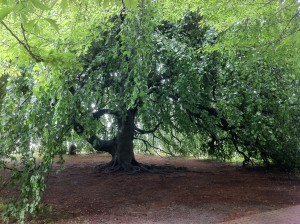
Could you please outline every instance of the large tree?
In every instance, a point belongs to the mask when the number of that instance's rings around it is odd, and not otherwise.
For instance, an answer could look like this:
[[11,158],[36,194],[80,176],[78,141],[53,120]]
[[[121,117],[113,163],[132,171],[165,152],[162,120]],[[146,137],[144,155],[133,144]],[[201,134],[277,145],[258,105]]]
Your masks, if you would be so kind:
[[[111,166],[127,170],[139,165],[134,157],[133,146],[134,139],[142,141],[146,144],[150,144],[144,139],[137,136],[153,133],[160,128],[166,128],[173,124],[173,129],[181,122],[187,119],[184,103],[180,102],[182,94],[187,95],[191,90],[185,89],[187,82],[193,82],[194,88],[199,88],[200,75],[196,72],[200,67],[202,63],[198,60],[195,52],[204,41],[204,30],[198,28],[199,16],[186,15],[180,22],[181,24],[171,24],[160,19],[151,8],[141,8],[138,16],[127,15],[125,5],[123,11],[112,18],[113,26],[109,31],[99,32],[99,36],[94,40],[89,49],[82,59],[84,67],[80,73],[73,76],[72,85],[70,90],[77,104],[77,115],[74,119],[75,124],[74,128],[78,135],[85,135],[88,142],[98,151],[106,151],[112,155]],[[112,125],[113,133],[110,140],[103,140],[95,134],[95,129],[86,131],[88,125],[101,119],[105,115],[112,115]],[[155,19],[148,19],[154,16]]]
[[[49,172],[55,155],[63,155],[66,151],[66,143],[75,136],[88,142],[95,150],[109,152],[113,160],[105,167],[120,170],[144,169],[134,158],[134,146],[139,141],[144,148],[158,149],[170,154],[193,155],[203,154],[225,159],[231,158],[237,153],[243,156],[246,164],[254,159],[289,169],[299,169],[299,61],[297,57],[299,49],[292,46],[299,43],[299,11],[297,3],[290,1],[268,1],[263,4],[259,1],[233,1],[229,3],[210,1],[121,1],[113,5],[108,1],[49,1],[32,0],[28,1],[2,1],[0,12],[2,42],[0,46],[1,69],[0,98],[1,102],[0,157],[0,166],[12,169],[12,181],[20,186],[20,200],[8,206],[8,211],[23,221],[25,213],[33,212],[40,199],[40,193],[45,187],[45,175]],[[36,162],[37,156],[41,157],[42,161]]]

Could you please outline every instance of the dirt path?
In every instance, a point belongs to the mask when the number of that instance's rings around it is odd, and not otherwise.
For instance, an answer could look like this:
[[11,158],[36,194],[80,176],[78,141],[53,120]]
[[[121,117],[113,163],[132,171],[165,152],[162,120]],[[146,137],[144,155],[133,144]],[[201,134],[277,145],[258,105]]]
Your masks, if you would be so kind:
[[299,224],[300,222],[300,205],[296,205],[298,206],[293,206],[276,210],[261,213],[248,216],[238,219],[226,222],[220,223],[223,224],[272,224],[276,223],[285,224]]
[[187,167],[189,171],[178,171],[171,173],[152,173],[132,174],[99,172],[92,168],[97,164],[108,162],[111,158],[101,155],[82,155],[78,156],[66,156],[65,170],[57,175],[51,175],[49,179],[49,186],[44,195],[43,203],[51,205],[55,208],[51,216],[41,222],[66,223],[206,223],[216,223],[228,221],[258,213],[265,212],[300,204],[300,180],[289,180],[286,175],[259,170],[242,169],[238,165],[228,164],[218,162],[187,159],[164,159],[154,156],[137,156],[138,161],[148,164],[171,165],[182,167]]

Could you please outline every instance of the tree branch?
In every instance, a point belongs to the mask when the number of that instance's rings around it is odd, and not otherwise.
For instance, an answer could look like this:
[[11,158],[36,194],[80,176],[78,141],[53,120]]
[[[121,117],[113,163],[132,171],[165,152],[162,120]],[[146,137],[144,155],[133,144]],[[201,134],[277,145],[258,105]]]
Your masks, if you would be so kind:
[[161,157],[156,150],[158,150],[167,154],[173,157],[175,157],[175,156],[174,154],[170,152],[166,152],[166,151],[153,145],[148,141],[144,139],[136,137],[133,138],[137,140],[143,141],[143,142],[146,146],[146,150],[150,152],[150,153],[152,153],[148,150],[147,145],[153,148],[153,149],[157,149],[153,151],[157,152],[155,153]]
[[[86,141],[91,144],[93,148],[97,151],[102,151],[110,153],[112,155],[114,155],[117,147],[116,138],[114,138],[110,140],[101,140],[98,136],[94,135],[89,136],[91,137],[86,138]],[[74,130],[79,136],[83,136],[85,134],[85,130],[83,126],[80,123],[76,122],[75,122],[74,126]]]
[[237,138],[238,138],[237,134],[231,131],[230,132],[231,136],[231,140],[237,152],[243,156],[244,157],[243,166],[247,165],[246,164],[246,163],[251,162],[252,166],[254,166],[254,164],[250,157],[245,154],[244,152],[240,151],[238,147],[238,143]]
[[[19,39],[17,35],[13,33],[11,29],[2,21],[1,22],[1,23],[12,36],[17,40],[20,45],[22,45],[32,58],[37,62],[41,62],[42,60],[36,55],[32,52],[28,44],[27,46],[26,43],[25,43]],[[25,40],[26,42],[26,39]]]
[[29,51],[31,51],[30,46],[25,34],[26,31],[22,23],[21,24],[22,34],[26,45]]
[[[165,143],[169,146],[172,145],[169,140],[168,140],[165,138],[163,139],[159,137],[154,134],[153,133],[153,138],[155,138]],[[158,149],[161,151],[173,157],[176,157],[176,155],[171,151],[169,147],[167,148],[168,152],[164,151],[166,150]]]
[[151,153],[148,148],[148,144],[150,147],[150,143],[146,140],[141,138],[135,137],[134,138],[134,139],[142,141],[145,145],[146,149],[146,152],[147,150],[150,154]]
[[126,8],[127,10],[124,0],[122,0],[122,9],[120,14],[120,18],[122,22],[123,23],[126,16]]
[[19,104],[17,108],[19,109],[23,106],[25,102],[29,100],[32,95],[32,94],[31,92],[27,98],[26,96],[26,99],[20,104]]
[[182,145],[182,141],[176,136],[174,134],[171,128],[170,134],[171,132],[171,137],[177,140],[178,141],[180,146]]
[[140,134],[150,134],[155,132],[159,127],[162,123],[163,122],[159,122],[154,128],[154,129],[146,131],[147,130],[143,130],[139,128],[135,125],[135,131],[137,131],[139,135]]

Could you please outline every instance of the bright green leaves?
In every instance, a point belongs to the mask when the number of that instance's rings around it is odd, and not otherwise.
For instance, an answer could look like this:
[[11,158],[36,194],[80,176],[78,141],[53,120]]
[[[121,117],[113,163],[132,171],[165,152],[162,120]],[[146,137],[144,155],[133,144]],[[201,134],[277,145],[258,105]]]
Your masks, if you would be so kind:
[[[16,164],[15,168],[24,168],[21,179],[19,170],[15,172],[22,184],[22,201],[16,206],[8,207],[9,213],[16,214],[22,219],[27,212],[32,213],[40,198],[40,191],[44,189],[43,175],[49,172],[54,155],[64,153],[66,141],[74,137],[73,126],[78,121],[85,126],[86,138],[93,134],[110,138],[116,136],[120,120],[107,116],[97,120],[91,114],[99,109],[109,109],[119,114],[126,114],[127,109],[137,108],[136,125],[149,130],[161,123],[158,133],[146,139],[165,147],[170,154],[193,155],[211,155],[221,159],[231,158],[236,150],[232,143],[233,136],[237,135],[238,147],[245,153],[253,153],[254,159],[271,160],[288,168],[300,166],[293,158],[298,156],[299,142],[296,137],[299,132],[299,68],[299,47],[299,20],[294,3],[289,1],[283,6],[276,1],[269,1],[262,5],[257,1],[125,1],[126,13],[124,20],[120,19],[121,1],[94,1],[90,0],[80,1],[69,0],[53,1],[29,0],[17,5],[15,1],[3,1],[0,10],[1,27],[0,58],[0,99],[1,103],[0,130],[0,157],[12,158],[15,152],[21,155],[21,164]],[[34,151],[43,158],[39,171],[32,170],[36,164]],[[289,151],[288,164],[284,156],[286,147]]]
[[37,13],[51,10],[55,5],[55,1],[50,1],[52,2],[51,6],[47,6],[49,5],[43,3],[39,0],[30,0],[28,1],[23,1],[22,4],[17,3],[13,1],[5,1],[1,3],[0,10],[0,21],[1,21],[6,18],[9,14],[12,14],[12,18],[14,18],[14,19],[18,17],[22,18],[22,22],[25,22],[32,12],[33,13]]
[[0,36],[3,41],[0,44],[0,55],[1,61],[9,61],[13,64],[16,63],[19,65],[28,65],[32,60],[39,61],[56,66],[63,66],[80,67],[80,65],[74,61],[75,57],[81,55],[90,44],[97,33],[96,30],[108,23],[107,20],[109,16],[116,9],[112,8],[109,12],[103,9],[101,4],[91,1],[78,2],[74,1],[49,1],[31,0],[22,2],[22,4],[17,4],[12,1],[6,1],[0,6],[1,18],[4,19],[2,24],[0,24],[1,31]]
[[[21,191],[17,200],[7,206],[7,216],[16,217],[20,222],[24,222],[24,218],[29,214],[34,215],[40,201],[42,192],[45,188],[45,181],[44,177],[50,172],[54,155],[63,154],[65,150],[62,145],[69,130],[73,111],[74,113],[74,103],[69,92],[69,87],[66,82],[69,77],[61,75],[61,71],[56,71],[43,64],[25,67],[22,68],[22,76],[16,77],[8,77],[8,81],[3,80],[4,83],[5,93],[1,98],[0,135],[3,139],[0,143],[0,156],[8,161],[12,156],[17,154],[18,159],[16,163],[6,163],[12,168],[15,175],[10,180],[13,185],[8,186],[13,188],[17,187]],[[36,160],[37,156],[40,159]]]
[[59,27],[56,21],[52,19],[48,18],[44,19],[48,22],[49,22],[50,25],[58,32],[59,32]]
[[[285,169],[291,169],[296,161],[288,154],[286,154],[286,159],[280,151],[285,151],[287,146],[286,138],[296,139],[297,128],[287,122],[292,120],[295,122],[297,118],[293,115],[295,107],[291,106],[296,87],[294,78],[289,73],[289,68],[282,67],[272,61],[265,61],[258,57],[250,62],[245,59],[241,51],[235,58],[230,57],[222,71],[226,75],[218,76],[218,97],[215,105],[229,124],[239,137],[239,144],[242,151],[256,159],[269,163],[276,160],[277,165]],[[297,149],[299,143],[293,142],[293,153],[298,154]],[[292,127],[289,132],[287,127]]]
[[13,11],[13,8],[9,7],[1,7],[0,10],[0,20],[1,22],[4,18],[5,19],[6,16]]
[[61,9],[64,11],[66,11],[66,10],[68,7],[68,1],[66,0],[62,0],[60,4]]
[[[203,22],[214,27],[220,34],[216,43],[212,46],[208,46],[206,49],[211,52],[215,50],[222,51],[229,51],[239,49],[249,51],[249,56],[251,51],[255,54],[262,54],[266,60],[281,61],[288,58],[296,58],[298,54],[294,52],[294,41],[299,32],[299,3],[293,0],[289,1],[238,1],[227,1],[220,1],[211,1],[205,2],[199,1],[194,5],[198,5],[204,18]],[[289,66],[295,66],[292,62]],[[293,52],[288,55],[287,51]],[[282,64],[286,64],[285,60]]]
[[[110,6],[115,5],[119,7],[123,7],[122,2],[121,0],[103,0],[99,2],[104,2],[102,3],[104,7],[112,7]],[[132,10],[132,9],[136,10],[138,7],[140,1],[138,0],[124,0],[125,7],[128,9]],[[150,2],[145,0],[144,0],[144,2]]]
[[35,7],[38,9],[45,10],[50,10],[51,8],[45,4],[44,4],[39,0],[30,0],[31,2],[34,6]]
[[137,9],[139,2],[139,0],[124,0],[125,6],[130,9]]

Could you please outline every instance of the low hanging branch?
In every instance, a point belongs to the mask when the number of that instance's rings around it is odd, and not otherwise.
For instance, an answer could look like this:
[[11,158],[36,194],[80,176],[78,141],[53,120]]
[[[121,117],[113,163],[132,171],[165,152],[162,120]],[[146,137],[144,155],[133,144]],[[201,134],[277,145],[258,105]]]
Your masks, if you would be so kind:
[[148,146],[154,149],[157,149],[155,150],[154,150],[157,155],[161,157],[162,157],[156,150],[160,151],[173,157],[175,157],[175,156],[172,152],[168,150],[170,152],[167,152],[164,150],[153,145],[148,141],[142,138],[135,137],[134,139],[141,141],[145,144],[146,148],[146,151],[150,151],[148,150]]
[[252,166],[254,166],[254,163],[249,156],[248,156],[243,152],[239,150],[238,146],[238,142],[237,138],[238,138],[237,134],[232,131],[230,131],[231,136],[231,140],[237,152],[243,156],[244,157],[243,166],[247,165],[246,164],[246,163],[251,162]]
[[[218,127],[222,130],[227,132],[230,136],[229,138],[225,138],[221,140],[230,140],[232,143],[235,149],[238,153],[244,157],[243,165],[245,166],[245,164],[249,162],[254,166],[254,163],[249,156],[247,156],[244,152],[239,149],[238,144],[238,134],[233,130],[236,129],[236,126],[231,126],[225,117],[222,115],[219,119],[218,123]],[[211,117],[212,116],[218,118],[220,113],[214,108],[209,107],[205,106],[199,104],[197,107],[201,110],[207,111]],[[190,119],[195,118],[201,119],[201,115],[197,113],[195,113],[187,109],[187,113],[190,118]],[[213,139],[210,143],[214,148],[213,142],[217,140],[217,139],[214,133],[211,133],[212,139]],[[242,127],[244,126],[239,126]],[[205,127],[200,127],[203,128]]]
[[153,142],[155,138],[159,140],[160,141],[161,141],[168,145],[167,150],[169,151],[167,152],[164,150],[160,150],[167,154],[171,155],[172,157],[176,157],[176,155],[171,151],[170,146],[174,146],[167,138],[163,138],[156,136],[158,135],[153,134]]
[[180,146],[182,145],[182,141],[176,136],[175,135],[171,129],[170,133],[172,138],[173,138],[178,141]]

